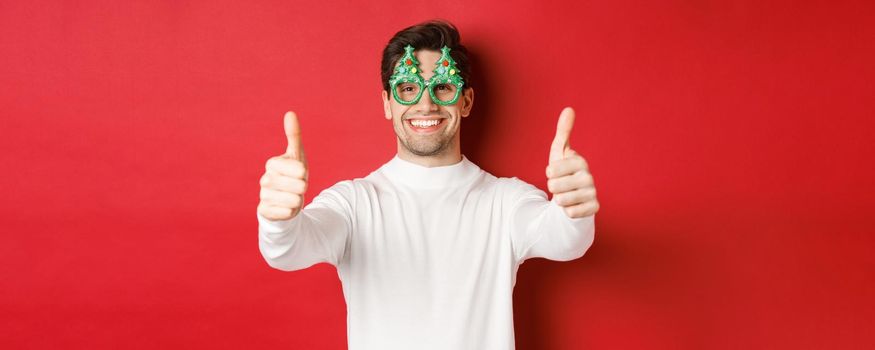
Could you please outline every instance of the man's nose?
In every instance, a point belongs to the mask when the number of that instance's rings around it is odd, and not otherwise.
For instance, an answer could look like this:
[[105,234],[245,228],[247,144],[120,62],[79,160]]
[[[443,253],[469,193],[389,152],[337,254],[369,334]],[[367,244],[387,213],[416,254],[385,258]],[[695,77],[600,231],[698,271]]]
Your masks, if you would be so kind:
[[425,111],[437,111],[439,107],[432,99],[428,91],[426,89],[423,93],[420,99],[416,105],[418,109]]

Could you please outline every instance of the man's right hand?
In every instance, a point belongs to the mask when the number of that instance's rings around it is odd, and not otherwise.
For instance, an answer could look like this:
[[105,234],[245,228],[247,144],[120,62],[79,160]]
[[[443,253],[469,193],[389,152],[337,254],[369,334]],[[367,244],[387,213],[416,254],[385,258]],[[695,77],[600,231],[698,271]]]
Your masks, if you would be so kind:
[[284,128],[288,143],[287,149],[284,154],[268,159],[265,166],[266,170],[260,181],[260,201],[257,210],[260,215],[270,220],[288,220],[297,215],[304,203],[304,194],[307,188],[307,178],[308,174],[305,155],[301,144],[299,123],[295,113],[288,111],[284,117]]

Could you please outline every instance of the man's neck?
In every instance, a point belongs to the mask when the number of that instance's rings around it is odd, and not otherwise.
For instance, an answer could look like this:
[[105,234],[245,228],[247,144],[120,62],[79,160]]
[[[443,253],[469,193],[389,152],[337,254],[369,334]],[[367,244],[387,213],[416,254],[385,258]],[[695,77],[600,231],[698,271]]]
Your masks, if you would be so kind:
[[462,156],[459,147],[452,147],[439,155],[429,156],[419,156],[412,153],[407,150],[400,145],[399,144],[397,154],[400,159],[425,167],[435,167],[446,166],[456,164],[462,160]]

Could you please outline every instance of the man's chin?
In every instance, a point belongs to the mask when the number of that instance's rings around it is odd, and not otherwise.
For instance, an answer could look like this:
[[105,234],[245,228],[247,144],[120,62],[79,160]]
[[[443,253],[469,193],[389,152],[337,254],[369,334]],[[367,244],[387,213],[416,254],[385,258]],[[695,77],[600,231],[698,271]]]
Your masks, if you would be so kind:
[[408,147],[407,150],[411,153],[417,156],[423,157],[427,157],[439,155],[442,152],[443,148],[441,147],[418,148],[414,147]]
[[417,156],[424,157],[435,156],[440,154],[447,148],[445,144],[438,143],[422,144],[418,144],[407,142],[402,142],[403,147],[409,152]]

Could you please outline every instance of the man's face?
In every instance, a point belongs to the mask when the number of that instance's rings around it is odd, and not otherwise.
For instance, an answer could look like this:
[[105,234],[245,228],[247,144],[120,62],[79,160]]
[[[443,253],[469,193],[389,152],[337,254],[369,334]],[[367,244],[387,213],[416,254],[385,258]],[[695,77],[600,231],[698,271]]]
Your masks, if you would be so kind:
[[[428,92],[424,92],[418,103],[411,105],[404,105],[397,102],[392,96],[391,92],[383,91],[384,109],[386,119],[393,120],[393,126],[401,146],[414,155],[422,157],[440,156],[452,147],[458,147],[459,130],[462,118],[468,116],[473,103],[473,89],[465,88],[457,103],[445,107],[433,102]],[[421,76],[428,81],[434,74],[436,63],[441,57],[440,52],[428,50],[417,50],[413,53],[420,62]]]

